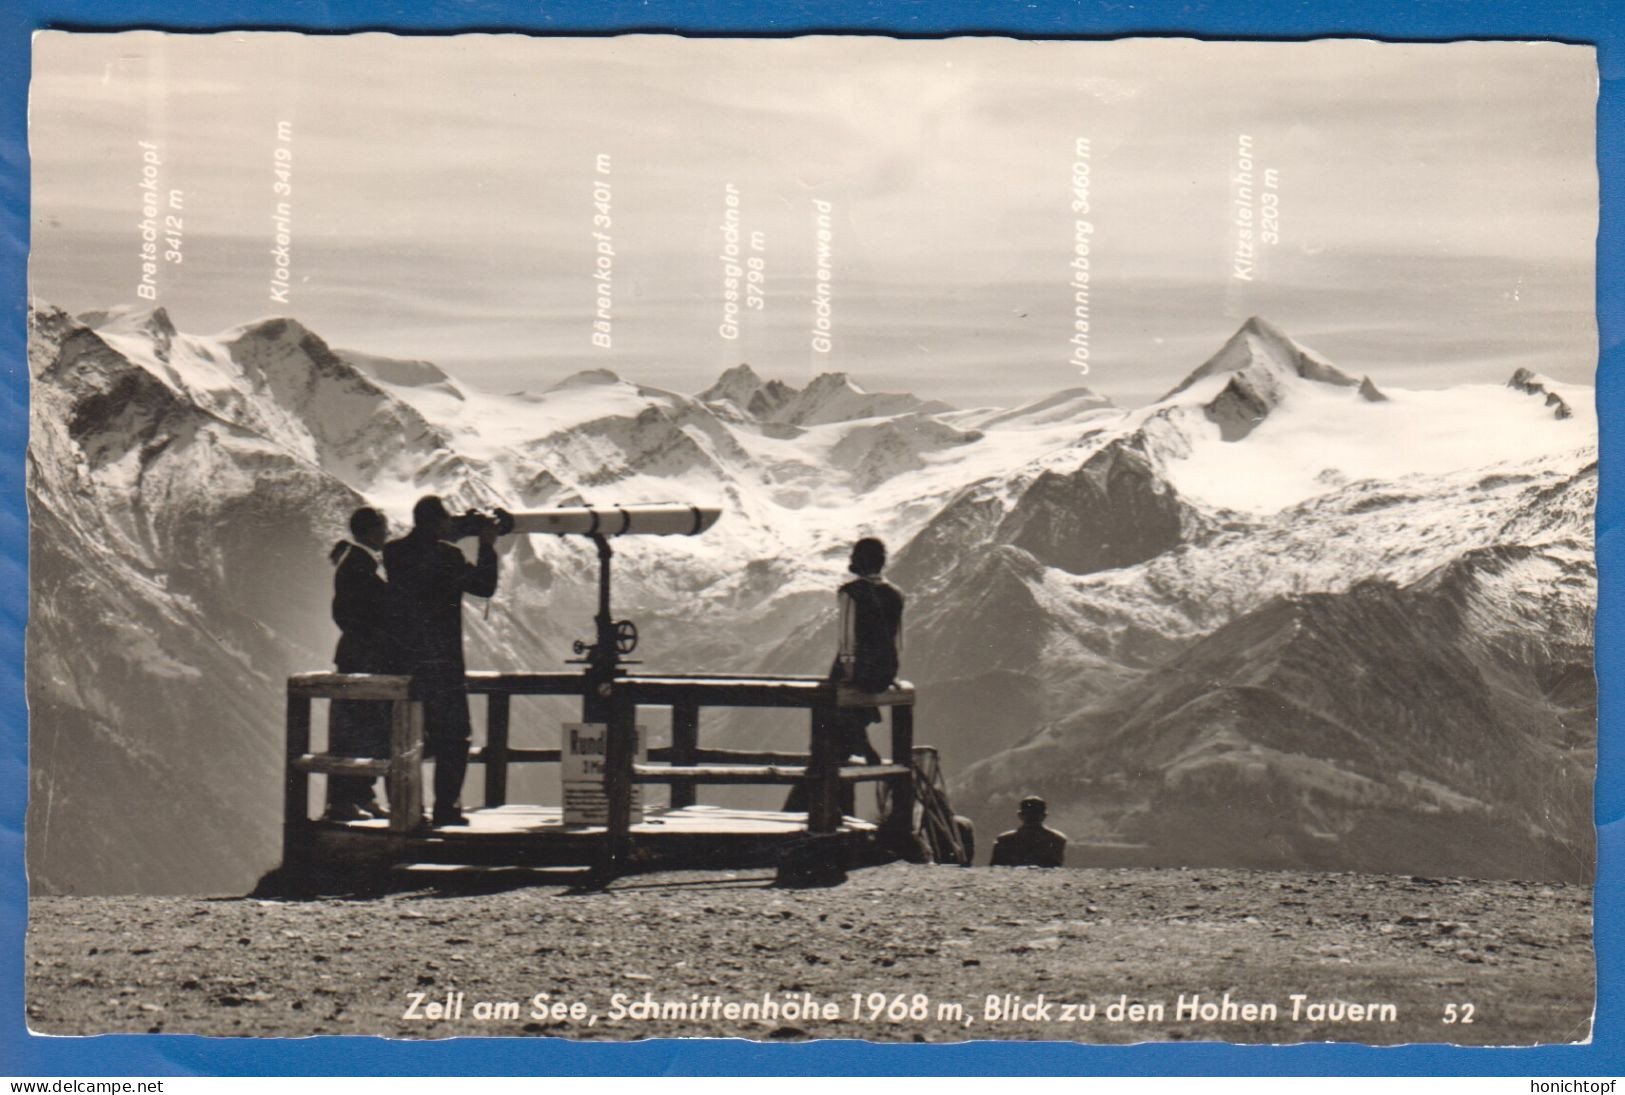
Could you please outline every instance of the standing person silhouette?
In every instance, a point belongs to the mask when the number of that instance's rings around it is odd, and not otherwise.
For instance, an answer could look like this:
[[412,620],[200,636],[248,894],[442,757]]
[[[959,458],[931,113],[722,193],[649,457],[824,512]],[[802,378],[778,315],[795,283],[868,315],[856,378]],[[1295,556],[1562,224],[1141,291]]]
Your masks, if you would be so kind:
[[390,583],[397,596],[411,675],[423,704],[426,755],[435,761],[432,823],[436,826],[467,825],[459,803],[467,764],[471,726],[468,712],[462,626],[462,599],[465,594],[488,598],[494,594],[498,584],[498,562],[494,547],[497,530],[493,523],[479,529],[477,562],[470,564],[451,540],[455,534],[453,521],[440,497],[431,494],[419,500],[413,508],[414,529],[408,535],[386,545],[383,556]]
[[[397,640],[398,624],[392,592],[379,572],[379,556],[388,538],[388,522],[378,510],[363,506],[352,513],[349,522],[352,540],[338,542],[328,556],[335,568],[332,616],[341,633],[335,652],[335,669],[341,673],[399,673],[405,671],[403,652]],[[376,758],[390,755],[390,710],[385,703],[336,699],[331,705],[328,752],[341,756]],[[326,820],[354,821],[387,816],[376,800],[374,779],[355,776],[329,776],[327,786]]]

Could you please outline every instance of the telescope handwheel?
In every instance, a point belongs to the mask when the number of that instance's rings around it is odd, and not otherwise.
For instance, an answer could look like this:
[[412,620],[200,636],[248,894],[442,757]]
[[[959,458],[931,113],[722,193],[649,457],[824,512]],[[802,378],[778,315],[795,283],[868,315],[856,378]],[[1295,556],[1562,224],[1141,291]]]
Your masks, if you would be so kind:
[[618,654],[625,655],[632,653],[637,648],[639,636],[635,621],[624,619],[615,623],[614,628],[615,647]]

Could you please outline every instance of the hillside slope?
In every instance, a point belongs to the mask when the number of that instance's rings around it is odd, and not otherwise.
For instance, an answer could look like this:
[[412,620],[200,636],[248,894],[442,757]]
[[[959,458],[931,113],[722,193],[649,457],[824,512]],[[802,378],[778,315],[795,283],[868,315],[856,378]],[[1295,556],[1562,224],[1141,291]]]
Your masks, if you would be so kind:
[[[328,549],[354,505],[377,504],[400,526],[416,497],[434,491],[458,507],[680,501],[719,506],[725,516],[704,536],[616,544],[616,611],[639,621],[645,665],[667,671],[822,673],[834,650],[833,597],[853,538],[878,534],[893,547],[892,577],[909,595],[904,673],[919,687],[919,740],[940,747],[960,811],[1003,828],[1019,795],[1042,786],[1076,837],[1144,861],[1327,866],[1582,878],[1589,870],[1594,684],[1590,674],[1596,426],[1589,392],[1533,374],[1430,392],[1355,377],[1256,318],[1160,401],[1129,410],[1080,388],[1011,409],[954,410],[921,395],[870,392],[842,373],[795,386],[738,366],[694,397],[593,369],[507,396],[480,391],[425,363],[336,350],[291,317],[266,318],[207,337],[181,333],[163,310],[70,315],[41,302],[32,312],[33,435],[27,468],[33,554],[29,681],[33,718],[29,869],[44,892],[245,890],[276,856],[284,676],[331,664]],[[470,665],[515,671],[557,668],[591,627],[595,566],[589,544],[519,536],[502,543],[503,581],[495,599],[466,613]],[[803,717],[706,713],[707,741],[772,748],[805,744]],[[516,707],[515,744],[553,745],[567,708],[539,702]],[[556,802],[552,772],[516,772],[514,794]]]

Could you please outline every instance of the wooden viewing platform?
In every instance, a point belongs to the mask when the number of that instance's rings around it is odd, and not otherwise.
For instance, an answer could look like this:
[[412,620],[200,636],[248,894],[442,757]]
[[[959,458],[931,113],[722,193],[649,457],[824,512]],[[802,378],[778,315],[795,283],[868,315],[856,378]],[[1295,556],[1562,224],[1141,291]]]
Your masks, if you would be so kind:
[[[906,851],[914,841],[913,687],[904,682],[881,694],[864,693],[815,677],[730,675],[619,675],[598,698],[609,714],[605,759],[606,825],[564,826],[560,808],[507,803],[510,764],[561,762],[561,750],[510,746],[510,709],[513,696],[584,696],[587,674],[469,672],[468,692],[486,697],[486,742],[470,751],[470,763],[484,766],[484,805],[468,812],[467,827],[430,828],[423,819],[423,713],[409,677],[308,672],[288,680],[283,853],[283,870],[297,874],[416,863],[519,866],[588,866],[614,873],[646,860],[673,866],[770,864],[782,848],[813,835],[871,851]],[[786,753],[700,747],[700,711],[707,706],[806,709],[810,719],[810,753]],[[392,741],[388,758],[357,758],[310,751],[313,702],[337,698],[391,704]],[[310,817],[309,777],[316,774],[382,777],[391,809],[388,821],[335,822]],[[854,766],[837,753],[836,718],[839,708],[869,706],[890,710],[891,762]],[[699,806],[698,787],[709,784],[798,784],[805,788],[806,813]],[[863,781],[882,781],[890,790],[888,811],[878,824],[841,815],[841,786]],[[641,707],[670,708],[672,744],[649,750],[643,764],[635,758],[636,716]],[[632,823],[632,787],[637,784],[668,784],[669,809],[647,808],[643,822]]]

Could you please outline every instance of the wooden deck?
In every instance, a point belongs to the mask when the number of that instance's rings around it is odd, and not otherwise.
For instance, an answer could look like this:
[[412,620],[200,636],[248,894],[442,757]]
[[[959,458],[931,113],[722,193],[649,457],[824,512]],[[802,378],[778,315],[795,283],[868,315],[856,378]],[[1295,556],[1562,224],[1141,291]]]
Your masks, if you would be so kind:
[[[484,768],[484,808],[468,812],[469,826],[431,829],[419,822],[423,807],[423,710],[409,677],[308,673],[288,680],[283,868],[294,873],[417,863],[498,866],[594,866],[607,875],[647,861],[683,867],[770,864],[788,847],[811,838],[856,850],[911,849],[915,814],[912,686],[902,681],[883,693],[862,693],[817,677],[726,675],[619,675],[590,689],[588,676],[575,673],[468,673],[468,691],[486,697],[486,732],[468,757]],[[565,826],[558,808],[507,803],[508,770],[512,764],[559,764],[559,749],[514,747],[509,741],[510,699],[524,695],[583,696],[596,706],[606,730],[604,789],[609,819],[607,825]],[[803,754],[708,748],[700,743],[700,710],[704,708],[769,707],[800,711],[809,721],[809,751]],[[390,704],[392,737],[387,758],[345,757],[311,750],[312,704],[337,698]],[[390,820],[341,823],[312,819],[309,779],[320,774],[382,777],[394,815]],[[890,714],[890,760],[858,766],[837,753],[836,721],[841,708],[882,707]],[[807,813],[728,809],[697,804],[699,788],[724,783],[798,786],[808,805]],[[639,708],[669,708],[673,741],[639,761],[633,754]],[[841,805],[858,782],[879,782],[887,788],[888,812],[878,824],[842,815]],[[635,785],[668,785],[670,808],[651,807],[643,822],[630,823]]]
[[[319,863],[406,866],[418,864],[477,866],[597,866],[607,829],[601,825],[563,825],[560,807],[512,804],[467,812],[468,826],[395,832],[384,819],[353,822],[312,821],[306,831],[309,853]],[[803,813],[697,805],[652,812],[629,829],[642,862],[680,867],[771,865],[786,846],[807,837],[807,815]],[[845,817],[834,835],[858,848],[873,843],[879,826],[861,818]]]
[[[664,836],[745,834],[762,835],[791,835],[805,832],[807,815],[803,812],[737,809],[704,804],[675,809],[649,811],[642,822],[631,825],[631,833],[644,839]],[[469,826],[428,830],[421,838],[476,841],[508,835],[602,837],[606,830],[602,825],[563,825],[561,807],[512,804],[467,812]],[[321,827],[352,831],[388,831],[388,822],[382,819],[353,822],[320,822]],[[858,831],[875,831],[874,823],[861,819],[845,817],[842,826]]]

